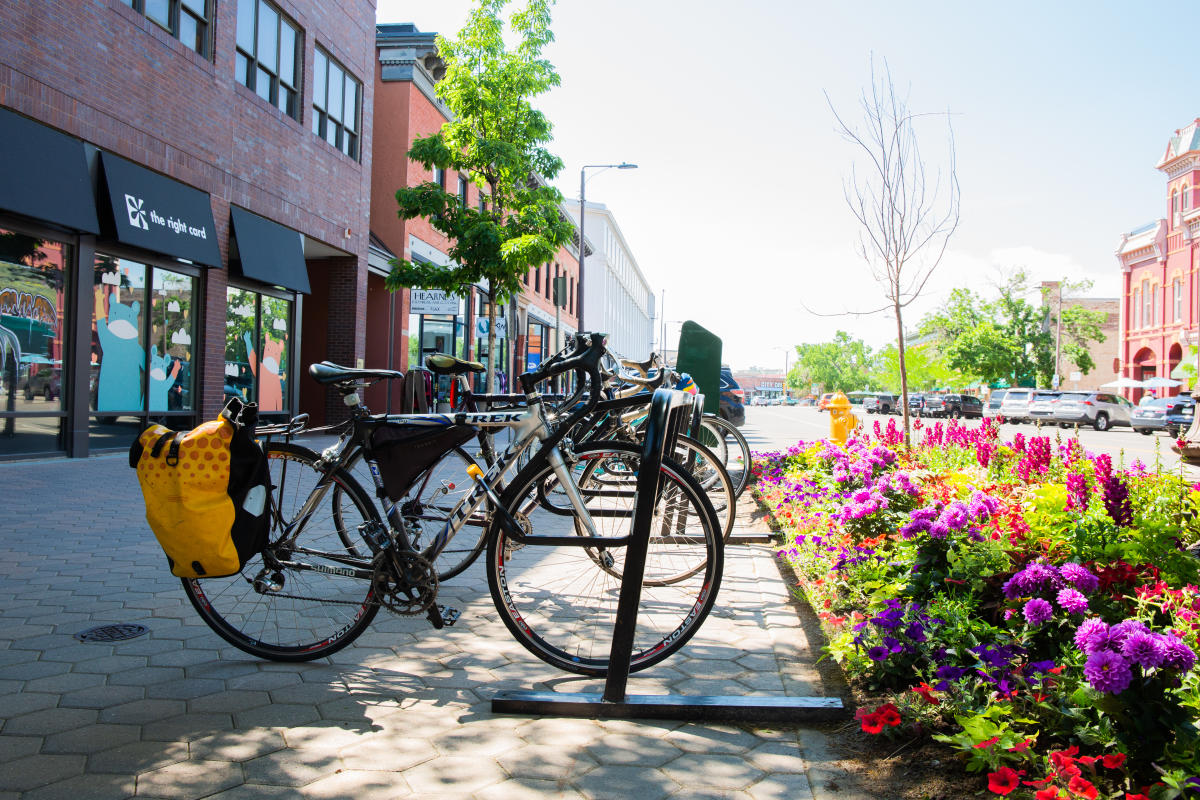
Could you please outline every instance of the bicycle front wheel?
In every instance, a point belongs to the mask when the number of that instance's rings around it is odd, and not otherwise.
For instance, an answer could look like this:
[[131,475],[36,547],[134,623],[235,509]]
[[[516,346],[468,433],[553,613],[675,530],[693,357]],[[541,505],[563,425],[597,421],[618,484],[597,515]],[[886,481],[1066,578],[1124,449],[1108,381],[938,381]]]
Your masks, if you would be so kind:
[[741,496],[748,484],[751,473],[752,454],[748,442],[735,425],[716,415],[703,415],[701,426],[695,437],[700,443],[714,452],[722,462],[733,486],[735,500]]
[[366,629],[378,611],[372,581],[346,573],[370,571],[371,565],[361,535],[362,525],[381,524],[376,509],[358,483],[340,468],[331,475],[331,485],[304,524],[292,526],[324,474],[316,465],[319,455],[299,445],[272,442],[265,445],[272,487],[269,509],[271,523],[269,543],[264,552],[250,559],[239,573],[225,578],[182,579],[185,592],[202,619],[227,642],[256,657],[280,661],[305,661],[327,656],[348,645]]
[[[625,545],[551,545],[537,542],[536,535],[586,535],[581,522],[545,498],[562,496],[551,467],[537,460],[517,476],[501,498],[501,503],[535,538],[524,543],[513,540],[495,520],[489,532],[486,558],[489,584],[495,607],[514,638],[537,657],[562,670],[592,676],[606,676],[626,551]],[[723,560],[723,544],[712,507],[693,477],[677,464],[665,459],[660,470],[661,484],[651,526],[641,602],[637,616],[631,670],[642,670],[668,657],[688,641],[712,608],[720,583]],[[616,540],[631,533],[636,498],[634,477],[641,463],[640,447],[610,443],[577,446],[572,470],[600,536]],[[661,578],[684,573],[688,577],[668,583]]]

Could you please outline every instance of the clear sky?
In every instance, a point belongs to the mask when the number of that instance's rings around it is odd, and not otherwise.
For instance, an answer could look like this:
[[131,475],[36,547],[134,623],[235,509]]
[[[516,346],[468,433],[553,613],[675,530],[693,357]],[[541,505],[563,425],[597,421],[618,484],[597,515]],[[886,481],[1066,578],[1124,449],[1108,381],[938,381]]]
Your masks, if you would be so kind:
[[[912,110],[952,113],[963,205],[960,226],[927,294],[907,312],[912,322],[943,301],[952,287],[965,285],[987,294],[1002,271],[1024,266],[1036,280],[1091,278],[1091,296],[1119,296],[1119,268],[1114,253],[1121,234],[1165,215],[1165,177],[1154,168],[1173,132],[1200,115],[1187,39],[1174,36],[1200,23],[1200,7],[1189,3],[1025,2],[994,4],[923,1],[835,3],[800,0],[748,0],[739,4],[702,0],[560,0],[553,13],[556,41],[548,53],[563,83],[538,103],[555,126],[554,150],[566,163],[556,183],[567,197],[577,197],[581,164],[631,161],[640,169],[588,174],[587,197],[612,209],[651,287],[664,304],[668,343],[674,343],[681,320],[693,319],[723,338],[725,360],[736,368],[784,365],[784,346],[828,340],[841,327],[877,347],[895,338],[895,322],[890,316],[817,318],[804,307],[836,312],[880,307],[884,296],[856,254],[857,227],[842,197],[854,152],[838,135],[825,96],[848,118],[858,119],[857,100],[870,81],[870,58],[887,59],[897,86],[907,87]],[[423,31],[455,34],[467,17],[468,0],[379,0],[379,22],[413,22]],[[943,121],[927,123],[918,131],[932,169],[938,164],[947,132]]]

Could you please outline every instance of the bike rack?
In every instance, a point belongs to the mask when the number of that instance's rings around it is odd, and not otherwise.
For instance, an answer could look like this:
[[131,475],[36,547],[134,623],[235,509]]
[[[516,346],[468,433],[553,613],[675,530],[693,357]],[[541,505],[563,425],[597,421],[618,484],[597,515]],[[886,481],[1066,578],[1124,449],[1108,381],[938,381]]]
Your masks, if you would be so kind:
[[712,720],[754,722],[806,722],[841,718],[845,711],[840,697],[629,695],[627,690],[630,662],[661,463],[668,446],[691,413],[693,397],[681,391],[659,389],[654,392],[637,483],[631,542],[626,554],[610,656],[610,666],[603,693],[565,693],[504,690],[492,698],[492,712],[505,714],[597,718]]

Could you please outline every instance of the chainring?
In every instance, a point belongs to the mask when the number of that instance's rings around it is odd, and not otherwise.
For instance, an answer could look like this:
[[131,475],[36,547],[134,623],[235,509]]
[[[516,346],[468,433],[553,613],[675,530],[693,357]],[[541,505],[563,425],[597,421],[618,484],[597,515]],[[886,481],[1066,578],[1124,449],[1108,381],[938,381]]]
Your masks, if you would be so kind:
[[380,605],[399,615],[418,615],[432,607],[436,599],[438,587],[436,568],[427,559],[414,552],[398,552],[390,549],[379,553],[375,560],[375,570],[372,581],[376,596]]

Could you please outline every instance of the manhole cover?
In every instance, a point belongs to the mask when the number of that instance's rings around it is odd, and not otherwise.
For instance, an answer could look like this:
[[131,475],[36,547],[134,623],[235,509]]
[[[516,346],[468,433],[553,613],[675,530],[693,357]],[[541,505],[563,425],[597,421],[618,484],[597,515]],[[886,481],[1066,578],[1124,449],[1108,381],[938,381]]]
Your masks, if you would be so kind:
[[91,628],[75,634],[74,638],[82,642],[110,642],[131,639],[143,635],[148,632],[148,627],[138,624],[113,624]]

